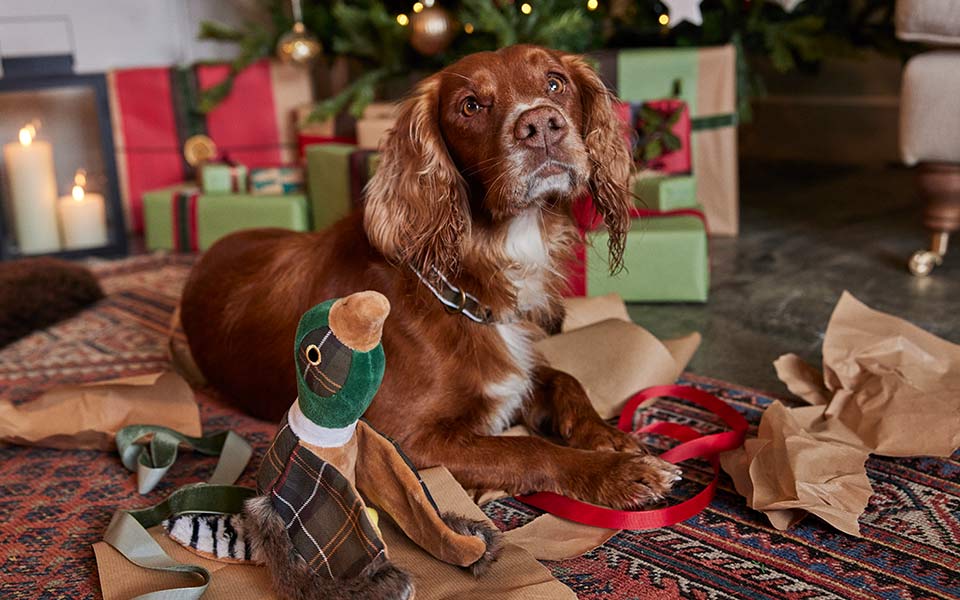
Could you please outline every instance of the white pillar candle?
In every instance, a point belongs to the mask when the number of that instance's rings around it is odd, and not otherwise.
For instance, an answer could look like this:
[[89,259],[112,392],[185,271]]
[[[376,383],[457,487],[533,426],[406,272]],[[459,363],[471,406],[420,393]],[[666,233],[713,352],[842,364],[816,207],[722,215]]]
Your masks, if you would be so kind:
[[4,144],[3,152],[11,197],[14,227],[18,246],[21,254],[36,254],[59,251],[61,247],[58,232],[55,203],[57,196],[52,148],[48,142],[33,139],[32,127],[26,127],[20,130],[20,142]]
[[65,248],[69,250],[106,246],[107,242],[106,218],[104,197],[100,194],[92,193],[86,193],[80,185],[74,185],[71,195],[61,197],[59,201],[59,214]]

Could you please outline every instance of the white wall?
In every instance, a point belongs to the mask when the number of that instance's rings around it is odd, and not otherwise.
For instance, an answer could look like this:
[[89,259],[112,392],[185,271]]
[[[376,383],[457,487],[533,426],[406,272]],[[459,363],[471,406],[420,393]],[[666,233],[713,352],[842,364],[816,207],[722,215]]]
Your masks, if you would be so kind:
[[197,41],[196,36],[201,20],[215,20],[239,26],[248,20],[262,22],[267,18],[262,13],[257,0],[0,0],[0,57],[11,57],[69,53],[75,56],[75,69],[78,73],[101,72],[116,67],[155,66],[190,63],[203,59],[229,59],[234,51],[233,46]]

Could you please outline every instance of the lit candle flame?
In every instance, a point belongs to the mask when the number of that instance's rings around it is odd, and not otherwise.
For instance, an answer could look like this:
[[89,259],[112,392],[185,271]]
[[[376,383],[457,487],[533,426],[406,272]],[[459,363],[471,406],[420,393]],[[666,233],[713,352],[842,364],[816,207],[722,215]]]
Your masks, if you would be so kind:
[[83,169],[78,169],[75,174],[74,181],[75,184],[72,189],[72,195],[75,201],[80,201],[84,198],[85,192],[84,187],[86,184],[86,171]]
[[19,139],[20,143],[24,146],[29,146],[32,142],[33,138],[35,135],[35,130],[32,125],[27,125],[19,130]]

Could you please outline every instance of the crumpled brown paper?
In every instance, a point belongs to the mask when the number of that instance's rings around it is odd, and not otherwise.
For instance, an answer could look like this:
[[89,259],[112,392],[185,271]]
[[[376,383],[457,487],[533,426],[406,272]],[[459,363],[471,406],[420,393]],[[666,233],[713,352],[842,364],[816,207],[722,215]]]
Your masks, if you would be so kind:
[[[700,334],[694,333],[675,340],[661,341],[641,327],[631,322],[623,300],[615,294],[589,298],[565,299],[566,317],[561,334],[544,339],[537,346],[549,365],[574,376],[581,382],[597,412],[606,419],[618,416],[629,397],[638,391],[647,387],[674,383],[692,357],[700,343]],[[545,513],[525,525],[506,532],[505,537],[512,543],[524,548],[539,560],[560,560],[581,555],[601,545],[619,531],[580,524]],[[474,495],[476,501],[481,504],[506,495],[503,491],[482,491]],[[502,435],[530,435],[523,426],[515,426]]]
[[858,519],[866,507],[872,491],[864,466],[869,453],[885,456],[950,456],[960,445],[960,346],[939,338],[903,320],[868,308],[845,291],[832,314],[823,343],[823,375],[793,354],[782,356],[774,363],[778,376],[790,390],[812,405],[791,409],[776,401],[764,413],[756,439],[747,440],[743,448],[721,455],[721,464],[734,480],[737,491],[746,497],[748,505],[765,513],[776,528],[785,529],[810,512],[847,534],[859,535]]
[[8,401],[0,401],[0,440],[26,445],[44,446],[61,449],[88,449],[111,450],[114,446],[114,434],[124,426],[135,424],[149,424],[165,426],[190,436],[200,436],[202,432],[198,406],[191,388],[178,374],[167,372],[125,378],[89,384],[62,386],[50,390],[35,399],[17,406]]
[[[485,600],[489,598],[508,600],[575,600],[576,595],[551,575],[550,571],[523,549],[507,541],[500,557],[483,576],[475,577],[464,569],[437,561],[407,538],[385,515],[380,524],[390,559],[413,576],[416,586],[416,600]],[[268,572],[261,566],[213,561],[194,554],[170,539],[159,526],[150,530],[154,538],[171,557],[180,562],[199,565],[211,572],[211,583],[204,595],[204,600],[269,600],[277,598],[272,590]],[[104,600],[123,600],[154,591],[185,584],[185,576],[142,569],[130,562],[103,541],[94,545]],[[445,468],[436,467],[420,471],[421,478],[441,510],[489,522],[485,515],[470,499]]]

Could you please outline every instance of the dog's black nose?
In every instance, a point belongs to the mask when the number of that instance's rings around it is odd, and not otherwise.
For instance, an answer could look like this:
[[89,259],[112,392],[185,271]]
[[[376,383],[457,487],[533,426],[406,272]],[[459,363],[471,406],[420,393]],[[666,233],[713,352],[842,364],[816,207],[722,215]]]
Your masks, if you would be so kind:
[[546,106],[539,106],[523,112],[516,121],[514,129],[515,138],[524,145],[531,148],[546,148],[557,143],[563,139],[567,132],[567,123],[561,112],[554,107]]

